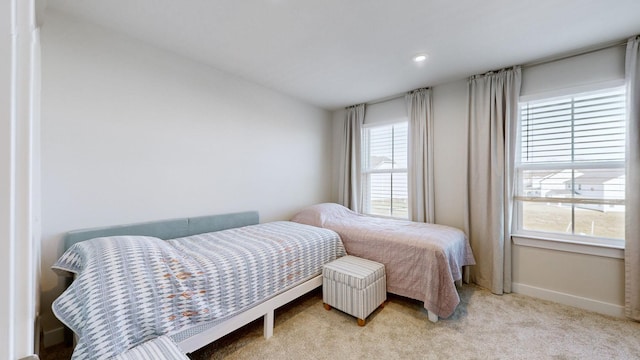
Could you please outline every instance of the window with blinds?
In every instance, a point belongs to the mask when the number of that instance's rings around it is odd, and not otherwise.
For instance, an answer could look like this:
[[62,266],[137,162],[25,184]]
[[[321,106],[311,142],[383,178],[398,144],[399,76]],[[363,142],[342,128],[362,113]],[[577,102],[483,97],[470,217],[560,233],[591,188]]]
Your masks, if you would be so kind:
[[598,92],[575,94],[571,96],[520,103],[520,124],[519,153],[516,166],[516,218],[518,222],[518,231],[525,231],[563,234],[575,240],[610,243],[606,239],[624,239],[625,187],[625,135],[626,131],[625,88],[616,88]]
[[363,209],[363,213],[374,215],[402,218],[408,218],[407,158],[407,146],[408,124],[404,122],[388,125],[367,127],[363,129],[362,146],[362,153],[363,159],[362,163]]

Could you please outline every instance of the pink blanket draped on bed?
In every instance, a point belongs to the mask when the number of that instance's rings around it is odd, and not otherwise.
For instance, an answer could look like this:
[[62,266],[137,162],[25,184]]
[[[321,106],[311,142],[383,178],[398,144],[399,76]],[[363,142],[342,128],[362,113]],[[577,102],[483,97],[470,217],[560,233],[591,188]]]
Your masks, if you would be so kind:
[[376,261],[384,264],[387,278],[387,292],[423,301],[426,309],[441,317],[449,317],[454,311],[460,300],[454,281],[462,279],[462,266],[476,264],[467,238],[462,231],[453,227],[362,215],[356,213],[338,204],[326,203],[312,206],[301,211],[293,217],[292,221],[329,229],[339,233],[348,254]]

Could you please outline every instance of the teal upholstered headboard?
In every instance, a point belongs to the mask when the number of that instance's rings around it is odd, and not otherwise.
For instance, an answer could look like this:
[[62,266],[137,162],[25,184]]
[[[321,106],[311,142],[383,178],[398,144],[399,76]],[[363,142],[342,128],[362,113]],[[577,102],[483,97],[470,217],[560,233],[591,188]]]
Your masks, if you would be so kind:
[[78,242],[99,237],[125,235],[153,236],[162,239],[170,239],[204,233],[257,224],[259,223],[259,215],[257,211],[249,211],[244,212],[214,215],[164,220],[122,225],[104,227],[71,231],[66,234],[65,239],[65,250]]

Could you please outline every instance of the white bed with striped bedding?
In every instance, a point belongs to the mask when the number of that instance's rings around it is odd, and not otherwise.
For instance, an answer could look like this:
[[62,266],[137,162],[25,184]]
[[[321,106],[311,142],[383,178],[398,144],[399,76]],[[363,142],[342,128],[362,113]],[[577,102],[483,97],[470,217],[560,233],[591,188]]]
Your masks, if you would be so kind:
[[68,249],[53,267],[57,271],[69,272],[76,275],[74,282],[53,304],[54,313],[66,325],[74,331],[79,339],[72,359],[100,359],[113,357],[161,335],[168,335],[184,353],[191,352],[259,317],[265,316],[265,337],[272,335],[274,309],[319,286],[321,282],[322,265],[346,254],[341,241],[335,231],[284,221],[248,226],[164,241],[154,237],[144,236],[118,236],[98,238],[80,242]]

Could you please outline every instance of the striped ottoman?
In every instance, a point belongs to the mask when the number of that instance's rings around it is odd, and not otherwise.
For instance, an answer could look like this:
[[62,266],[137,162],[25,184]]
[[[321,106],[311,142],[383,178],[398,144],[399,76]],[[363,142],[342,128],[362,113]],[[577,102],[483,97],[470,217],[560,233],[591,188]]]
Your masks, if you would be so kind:
[[383,306],[386,299],[386,276],[383,264],[353,256],[344,256],[323,266],[323,300],[325,309],[329,310],[333,307],[344,312],[356,317],[359,326],[364,326],[366,317],[372,313],[378,306]]

